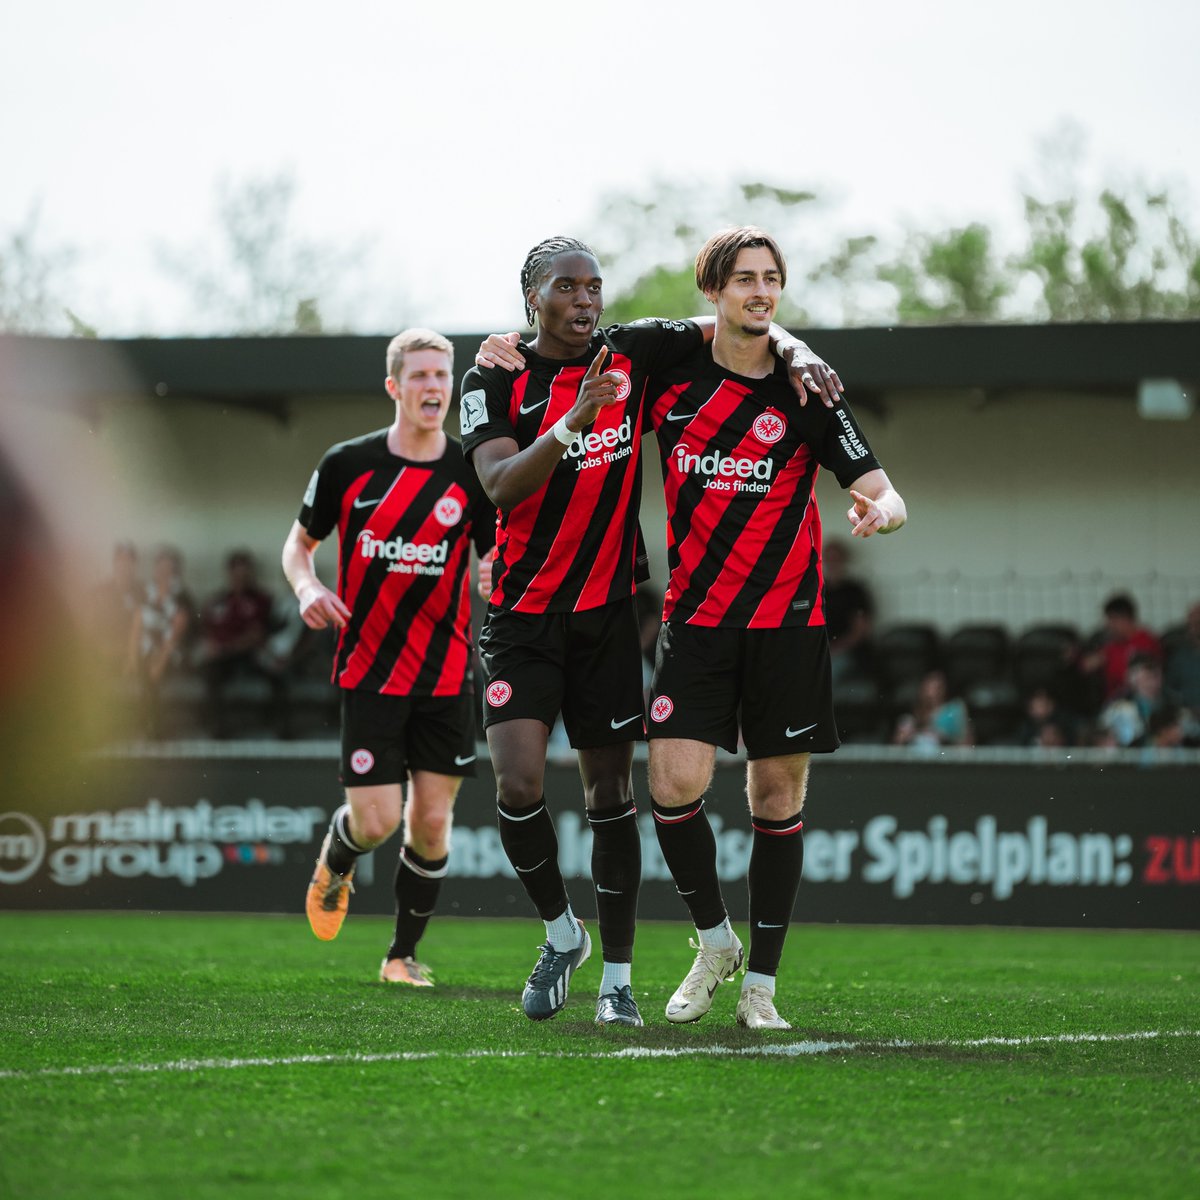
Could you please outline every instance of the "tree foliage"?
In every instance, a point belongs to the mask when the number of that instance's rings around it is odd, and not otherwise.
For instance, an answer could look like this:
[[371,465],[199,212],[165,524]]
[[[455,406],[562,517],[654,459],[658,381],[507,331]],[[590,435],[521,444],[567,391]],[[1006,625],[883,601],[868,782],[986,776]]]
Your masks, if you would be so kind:
[[197,325],[203,332],[233,334],[310,334],[323,332],[320,303],[337,289],[339,278],[354,268],[361,249],[342,250],[298,235],[292,226],[296,183],[291,175],[283,172],[234,182],[225,181],[218,187],[217,210],[218,247],[215,253],[193,248],[186,251],[169,248],[160,251],[163,263],[190,295]]
[[20,226],[12,231],[0,245],[0,331],[10,333],[45,333],[54,331],[67,323],[66,308],[62,293],[68,284],[67,276],[76,256],[74,250],[64,247],[47,247],[42,244],[38,230],[39,218],[38,208],[33,206]]

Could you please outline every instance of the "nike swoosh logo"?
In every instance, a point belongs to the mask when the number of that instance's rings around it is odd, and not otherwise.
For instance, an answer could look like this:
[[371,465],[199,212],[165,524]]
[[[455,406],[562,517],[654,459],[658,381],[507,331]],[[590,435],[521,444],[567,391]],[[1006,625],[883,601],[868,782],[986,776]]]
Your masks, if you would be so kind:
[[720,981],[718,980],[707,990],[708,996],[711,998],[714,994],[717,987]]
[[466,765],[475,761],[476,761],[477,755],[471,755],[467,757],[458,756],[456,755],[454,760],[454,764],[459,766]]
[[516,871],[520,873],[530,873],[536,870],[547,862],[549,858],[545,858],[533,867],[527,868],[515,867]]
[[785,730],[785,736],[792,738],[816,728],[817,723],[816,722],[797,730],[792,730],[790,727]]
[[775,929],[784,928],[784,924],[770,924],[759,921],[757,923],[757,927],[763,929]]
[[548,396],[541,401],[527,407],[523,402],[519,408],[519,413],[524,415],[531,413],[544,406],[547,402],[549,398]]
[[356,498],[352,505],[356,509],[363,509],[375,506],[381,501],[378,499],[364,501]]
[[674,421],[689,420],[698,414],[699,410],[695,411],[697,412],[689,413],[677,414],[673,412],[666,414],[666,421]]
[[610,720],[611,729],[616,730],[636,720],[640,719],[641,715],[640,713],[619,722],[615,719]]
[[596,892],[605,894],[616,895],[624,894],[619,890],[608,889],[597,885],[595,887]]

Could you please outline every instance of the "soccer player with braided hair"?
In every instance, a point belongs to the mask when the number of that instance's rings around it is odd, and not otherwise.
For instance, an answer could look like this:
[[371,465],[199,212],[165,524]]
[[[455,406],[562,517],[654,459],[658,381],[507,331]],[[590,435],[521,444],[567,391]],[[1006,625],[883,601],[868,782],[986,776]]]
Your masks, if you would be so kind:
[[[499,514],[490,603],[478,645],[484,678],[484,724],[497,782],[498,824],[506,853],[546,928],[546,941],[523,991],[523,1010],[534,1021],[553,1017],[564,1007],[572,975],[590,955],[591,938],[572,910],[558,862],[557,835],[542,792],[549,736],[558,716],[577,755],[593,842],[591,867],[604,960],[595,1020],[602,1025],[642,1025],[630,982],[641,853],[630,774],[634,742],[645,737],[640,646],[633,590],[649,572],[638,519],[644,394],[648,377],[686,360],[712,338],[714,318],[685,321],[653,319],[601,328],[603,280],[595,253],[576,239],[555,236],[531,248],[519,278],[527,317],[537,332],[526,344],[515,334],[490,337],[463,381],[460,413],[463,448]],[[772,345],[806,387],[831,404],[841,387],[834,373],[786,330],[772,325]]]

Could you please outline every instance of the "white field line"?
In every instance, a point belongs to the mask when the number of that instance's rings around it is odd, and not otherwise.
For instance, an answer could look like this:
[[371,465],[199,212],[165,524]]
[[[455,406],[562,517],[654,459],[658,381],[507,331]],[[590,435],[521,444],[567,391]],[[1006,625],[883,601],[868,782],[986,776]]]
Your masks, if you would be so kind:
[[918,1041],[898,1039],[868,1041],[804,1041],[745,1047],[695,1046],[672,1048],[636,1047],[596,1051],[556,1051],[483,1049],[454,1051],[403,1051],[380,1053],[311,1054],[274,1057],[195,1059],[148,1063],[98,1064],[31,1069],[0,1069],[0,1079],[28,1079],[61,1076],[109,1076],[169,1072],[189,1072],[300,1065],[348,1065],[439,1060],[543,1058],[576,1059],[661,1059],[695,1057],[796,1057],[883,1050],[924,1050],[1030,1046],[1079,1043],[1113,1043],[1173,1038],[1198,1038],[1200,1030],[1174,1030],[1100,1034],[1082,1033],[1019,1037],[987,1037],[979,1039]]

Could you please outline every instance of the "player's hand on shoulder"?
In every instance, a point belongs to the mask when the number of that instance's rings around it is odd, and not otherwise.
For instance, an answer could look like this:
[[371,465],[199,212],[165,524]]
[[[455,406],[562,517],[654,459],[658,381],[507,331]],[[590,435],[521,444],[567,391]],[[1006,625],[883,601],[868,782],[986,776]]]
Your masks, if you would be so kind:
[[788,366],[789,378],[802,406],[806,404],[810,393],[819,397],[826,407],[833,408],[839,401],[844,388],[836,372],[807,346],[803,341],[796,340],[777,346],[777,354]]
[[520,341],[520,335],[516,331],[505,334],[493,334],[488,336],[481,345],[475,357],[475,365],[482,367],[498,367],[509,371],[522,370],[525,366],[525,359],[516,348]]

